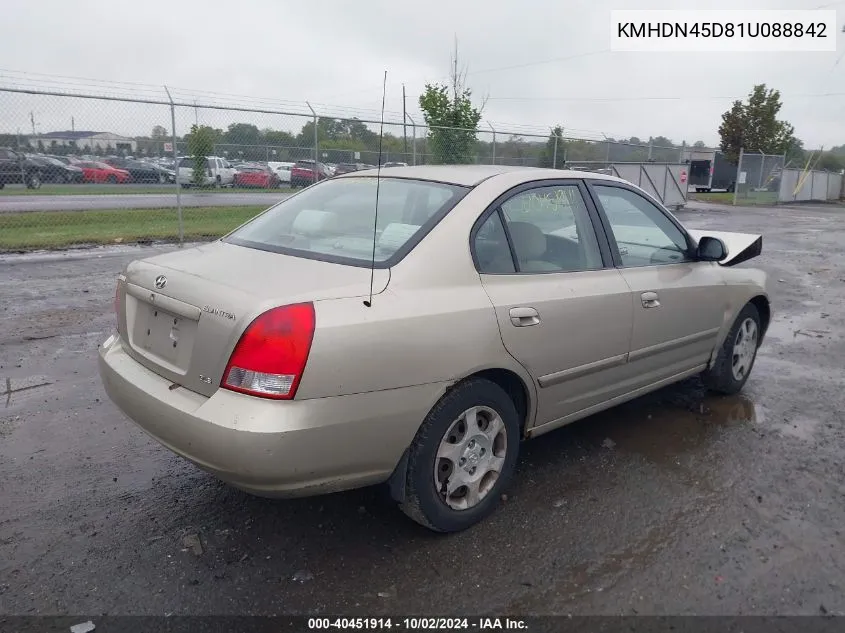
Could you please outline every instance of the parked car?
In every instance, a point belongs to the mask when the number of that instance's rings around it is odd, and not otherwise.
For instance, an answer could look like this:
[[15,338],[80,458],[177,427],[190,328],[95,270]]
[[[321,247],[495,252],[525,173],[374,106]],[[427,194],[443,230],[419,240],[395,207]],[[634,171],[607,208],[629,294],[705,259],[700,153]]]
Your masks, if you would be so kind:
[[[207,157],[207,161],[204,178],[202,185],[215,187],[232,186],[236,170],[223,158],[211,156]],[[178,180],[182,187],[187,187],[194,186],[194,159],[190,157],[183,157],[179,161],[176,172]]]
[[29,160],[41,167],[42,178],[44,182],[63,183],[79,183],[83,181],[83,173],[82,169],[74,165],[68,164],[54,158],[47,156],[35,155],[37,156],[30,156]]
[[268,167],[274,170],[279,178],[280,186],[287,186],[291,180],[291,170],[295,163],[287,162],[268,162]]
[[272,188],[278,187],[280,181],[278,176],[273,170],[268,167],[260,166],[247,166],[238,169],[234,177],[233,185],[239,187],[249,187]]
[[349,173],[366,169],[366,166],[362,163],[342,163],[338,164],[335,170],[335,175],[340,175],[345,173]]
[[129,172],[125,170],[116,168],[106,163],[94,161],[84,161],[76,164],[83,170],[83,182],[88,183],[97,183],[120,184],[128,183],[131,177]]
[[385,162],[382,166],[386,168],[399,167],[408,167],[407,163],[403,162]]
[[[215,243],[131,262],[117,279],[117,331],[99,347],[99,370],[108,395],[138,425],[165,446],[240,489],[264,496],[308,495],[386,482],[395,500],[412,519],[444,533],[467,528],[493,511],[513,474],[520,442],[698,373],[709,390],[732,395],[744,387],[771,318],[764,271],[731,267],[761,253],[761,235],[688,230],[649,194],[622,179],[584,172],[492,166],[426,166],[395,169],[381,176],[350,174],[327,180],[281,202]],[[382,203],[375,218],[376,190]]]
[[315,170],[315,161],[311,160],[302,160],[295,163],[291,170],[291,175],[290,184],[291,188],[304,187],[309,186],[317,181],[332,177],[325,164],[319,163]]
[[69,165],[73,165],[80,161],[80,159],[74,156],[47,155],[47,157],[58,161],[64,164]]
[[42,166],[28,158],[24,154],[8,148],[0,148],[0,189],[4,188],[6,184],[25,184],[27,188],[34,189],[40,188],[43,180]]
[[132,182],[141,183],[156,183],[163,184],[175,182],[175,172],[164,168],[158,165],[141,161],[123,158],[106,158],[104,162],[116,168],[129,172]]

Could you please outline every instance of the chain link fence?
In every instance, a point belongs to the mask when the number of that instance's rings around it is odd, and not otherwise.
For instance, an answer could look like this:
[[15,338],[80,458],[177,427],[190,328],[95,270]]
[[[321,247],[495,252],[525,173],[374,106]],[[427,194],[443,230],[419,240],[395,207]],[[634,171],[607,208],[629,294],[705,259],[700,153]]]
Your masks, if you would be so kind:
[[785,155],[768,155],[761,152],[749,152],[741,150],[738,162],[736,181],[734,192],[734,204],[755,205],[775,205],[779,200],[783,172],[786,162]]
[[175,91],[138,88],[131,96],[0,86],[0,252],[110,243],[201,240],[219,237],[302,186],[343,173],[382,165],[489,164],[598,170],[619,162],[680,162],[683,148],[609,139],[578,138],[561,131],[543,133],[532,127],[485,122],[476,130],[425,126],[418,115],[385,114],[382,137],[379,116],[355,117],[307,103],[292,104],[289,109],[191,99]]

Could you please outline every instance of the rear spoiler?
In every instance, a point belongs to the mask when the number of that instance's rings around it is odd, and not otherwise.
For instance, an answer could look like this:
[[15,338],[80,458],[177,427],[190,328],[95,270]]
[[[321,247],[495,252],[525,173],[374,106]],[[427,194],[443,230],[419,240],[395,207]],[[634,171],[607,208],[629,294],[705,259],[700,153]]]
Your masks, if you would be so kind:
[[762,235],[746,233],[727,232],[703,230],[689,230],[688,232],[697,242],[704,236],[720,239],[725,245],[727,252],[727,256],[718,262],[723,266],[732,266],[752,259],[760,255],[762,251]]

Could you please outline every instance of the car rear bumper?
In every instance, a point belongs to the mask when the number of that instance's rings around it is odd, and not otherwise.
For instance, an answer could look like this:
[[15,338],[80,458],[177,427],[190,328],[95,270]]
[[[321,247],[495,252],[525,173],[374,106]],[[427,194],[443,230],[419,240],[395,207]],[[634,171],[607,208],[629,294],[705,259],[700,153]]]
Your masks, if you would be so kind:
[[110,337],[99,349],[99,369],[107,394],[124,413],[146,432],[166,447],[234,486],[261,496],[305,496],[364,486],[384,481],[389,477],[428,412],[448,387],[450,383],[435,383],[397,389],[309,400],[277,401],[253,397],[221,389],[209,398],[181,387],[171,390],[172,383],[144,367],[128,355],[120,338]]

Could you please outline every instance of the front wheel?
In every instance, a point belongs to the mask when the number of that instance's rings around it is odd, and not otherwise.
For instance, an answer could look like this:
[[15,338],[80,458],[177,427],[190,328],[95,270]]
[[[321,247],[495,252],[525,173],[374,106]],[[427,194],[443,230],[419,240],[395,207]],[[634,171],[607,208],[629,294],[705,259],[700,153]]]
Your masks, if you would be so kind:
[[406,477],[406,496],[400,508],[411,518],[426,527],[439,532],[453,532],[465,529],[482,520],[494,510],[514,471],[520,443],[520,423],[513,401],[501,387],[485,379],[471,379],[459,385],[443,397],[427,416],[410,447]]
[[749,376],[754,364],[762,330],[759,313],[756,307],[749,303],[741,311],[724,341],[713,366],[702,374],[702,379],[706,387],[712,391],[724,394],[734,394],[739,392],[743,387]]
[[112,175],[109,175],[106,180],[108,184],[117,184],[117,180],[116,176]]
[[27,181],[27,188],[32,189],[40,189],[42,182],[40,174],[36,173],[33,173],[28,176]]

